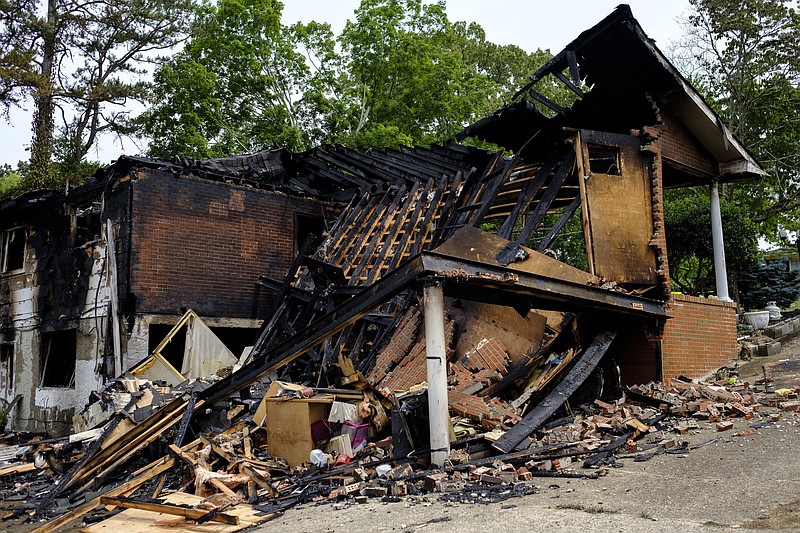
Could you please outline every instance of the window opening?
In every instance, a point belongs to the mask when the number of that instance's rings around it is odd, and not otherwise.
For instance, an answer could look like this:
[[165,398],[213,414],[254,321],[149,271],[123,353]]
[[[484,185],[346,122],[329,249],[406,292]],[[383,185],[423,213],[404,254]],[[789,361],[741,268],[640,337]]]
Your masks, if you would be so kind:
[[2,260],[2,272],[7,273],[22,269],[24,265],[26,234],[25,227],[19,227],[8,230],[2,232],[2,247],[0,260]]
[[296,214],[295,219],[295,249],[297,253],[300,253],[308,235],[313,235],[313,241],[312,246],[320,242],[322,236],[325,230],[323,218],[315,216]]
[[41,339],[40,358],[41,378],[40,383],[42,387],[74,388],[75,382],[75,371],[77,351],[76,346],[77,338],[76,329],[42,332]]
[[614,147],[594,145],[588,145],[589,165],[591,173],[596,174],[617,175],[621,175],[619,152],[619,147]]
[[0,390],[7,394],[13,390],[14,382],[14,356],[15,350],[13,342],[4,341],[6,342],[0,342]]

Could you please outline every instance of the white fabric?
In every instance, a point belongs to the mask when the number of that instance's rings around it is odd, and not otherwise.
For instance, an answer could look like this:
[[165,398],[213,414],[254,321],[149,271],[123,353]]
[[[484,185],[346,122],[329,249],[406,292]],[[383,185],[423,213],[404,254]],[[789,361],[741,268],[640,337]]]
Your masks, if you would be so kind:
[[198,316],[191,316],[187,322],[186,342],[181,372],[186,379],[205,377],[205,372],[215,372],[220,368],[233,366],[238,360],[224,344]]

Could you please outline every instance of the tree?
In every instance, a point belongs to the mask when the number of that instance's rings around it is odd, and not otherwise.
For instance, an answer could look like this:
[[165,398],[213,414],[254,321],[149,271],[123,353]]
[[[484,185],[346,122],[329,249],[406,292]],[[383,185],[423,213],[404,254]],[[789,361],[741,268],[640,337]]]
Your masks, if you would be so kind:
[[[152,107],[143,117],[143,132],[151,138],[150,153],[157,156],[188,155],[196,157],[213,157],[256,150],[263,147],[280,146],[301,149],[309,146],[311,137],[309,116],[318,117],[326,113],[316,109],[324,100],[326,65],[335,58],[333,39],[328,26],[314,23],[287,27],[280,23],[282,4],[274,0],[221,0],[214,6],[206,6],[200,10],[194,25],[192,38],[186,43],[184,50],[156,72]],[[314,71],[309,64],[316,60]]]
[[461,128],[502,105],[550,55],[546,51],[528,54],[517,47],[495,45],[486,41],[483,31],[477,24],[449,23],[442,2],[423,5],[420,0],[363,0],[353,20],[349,21],[337,41],[327,25],[312,23],[287,27],[280,24],[281,3],[273,0],[218,0],[217,4],[203,9],[194,26],[193,35],[183,51],[156,72],[152,107],[143,118],[143,133],[151,139],[150,154],[160,156],[187,155],[195,157],[212,157],[276,146],[300,149],[324,142],[342,143],[348,146],[380,148],[428,144],[452,137]]
[[0,168],[0,198],[11,196],[20,192],[23,186],[23,183],[28,173],[29,169],[28,163],[20,161],[17,165],[16,169],[12,168],[10,164],[3,164]]
[[[670,271],[673,287],[688,294],[705,294],[715,291],[714,268],[709,198],[706,192],[695,189],[678,191],[669,191],[665,204],[665,229]],[[721,201],[721,210],[725,247],[726,264],[730,279],[737,279],[740,274],[753,268],[758,259],[758,226],[751,219],[745,209],[727,201]],[[736,300],[737,292],[734,284],[731,292]]]
[[774,301],[779,307],[787,308],[800,297],[800,279],[796,272],[790,272],[787,259],[782,259],[763,264],[759,264],[754,268],[743,274],[739,282],[742,303],[746,309],[755,310],[763,309],[769,302]]
[[796,227],[800,220],[800,153],[797,149],[800,132],[800,18],[792,0],[689,0],[693,12],[689,15],[686,36],[676,51],[676,61],[721,115],[732,131],[766,168],[768,175],[755,184],[725,185],[724,192],[727,199],[745,205],[752,219],[760,223],[767,238],[775,235],[775,227]]
[[[461,21],[453,23],[453,30],[456,36],[456,45],[466,69],[466,78],[485,76],[490,84],[486,100],[482,109],[472,110],[479,117],[492,112],[511,100],[513,95],[530,81],[530,76],[553,57],[548,51],[539,50],[529,53],[515,45],[499,45],[486,40],[485,32],[479,24]],[[574,100],[574,94],[564,88],[562,84],[550,83],[543,80],[544,87],[536,88],[557,103],[567,104]]]
[[59,181],[50,168],[54,153],[62,164],[59,168],[68,175],[78,169],[99,135],[106,133],[127,134],[134,132],[128,106],[130,100],[143,101],[148,85],[139,78],[147,73],[146,66],[157,60],[157,54],[173,47],[185,37],[188,15],[195,9],[192,0],[170,0],[159,2],[148,0],[48,0],[43,6],[37,0],[0,0],[0,42],[5,50],[14,50],[0,55],[0,100],[6,108],[31,98],[34,104],[29,185],[33,187],[51,187]]

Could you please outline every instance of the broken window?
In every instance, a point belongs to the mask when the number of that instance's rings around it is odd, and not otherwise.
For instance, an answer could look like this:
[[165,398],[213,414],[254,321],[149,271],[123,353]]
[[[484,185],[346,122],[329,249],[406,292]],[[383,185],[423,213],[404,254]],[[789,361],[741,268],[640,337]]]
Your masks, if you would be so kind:
[[72,240],[73,246],[84,246],[93,241],[99,239],[102,225],[100,217],[101,209],[99,202],[95,202],[76,208],[72,213],[72,222],[73,226],[72,235]]
[[320,241],[325,229],[324,221],[321,217],[308,215],[296,214],[295,217],[294,235],[295,239],[295,249],[297,253],[302,252],[302,248],[310,234],[313,237],[312,250],[314,245]]
[[43,332],[41,336],[40,357],[40,366],[41,372],[40,387],[52,387],[73,388],[75,380],[75,370],[77,353],[76,346],[77,338],[75,329],[70,329],[58,331]]
[[589,144],[588,148],[590,173],[594,174],[621,175],[620,164],[620,152],[618,147],[593,145]]
[[13,272],[22,269],[24,265],[26,237],[26,232],[24,227],[20,227],[2,231],[2,250],[0,250],[0,259],[2,262],[2,272],[5,273]]
[[[218,327],[209,328],[231,352],[237,358],[244,352],[245,348],[252,346],[259,330],[255,328]],[[183,367],[184,357],[186,349],[186,334],[180,334],[172,337],[168,343],[161,348],[160,353],[172,366],[179,370]],[[151,354],[172,330],[174,326],[165,324],[150,324],[148,332],[148,350]]]

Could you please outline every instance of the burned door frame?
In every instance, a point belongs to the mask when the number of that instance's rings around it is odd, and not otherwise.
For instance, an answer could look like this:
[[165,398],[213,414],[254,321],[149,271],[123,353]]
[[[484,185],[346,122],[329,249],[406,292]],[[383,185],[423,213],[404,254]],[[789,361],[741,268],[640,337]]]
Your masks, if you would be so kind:
[[[576,150],[582,210],[581,217],[584,232],[589,270],[592,274],[623,284],[644,285],[654,285],[658,283],[656,251],[650,246],[654,229],[652,210],[652,196],[648,165],[641,152],[641,142],[637,136],[582,130],[575,135],[574,145]],[[591,151],[596,148],[605,151],[613,160],[608,165],[608,172],[593,172],[593,160]],[[609,171],[616,167],[616,173]]]

